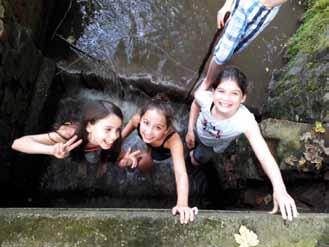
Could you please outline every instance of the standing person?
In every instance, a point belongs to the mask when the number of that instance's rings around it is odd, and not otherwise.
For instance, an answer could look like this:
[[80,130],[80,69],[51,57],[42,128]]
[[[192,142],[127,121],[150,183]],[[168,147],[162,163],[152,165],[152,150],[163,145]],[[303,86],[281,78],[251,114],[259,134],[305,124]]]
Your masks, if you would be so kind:
[[[138,114],[134,115],[125,127],[122,133],[123,138],[127,137],[133,130],[137,129],[139,135],[142,140],[148,147],[148,151],[141,154],[137,164],[131,166],[136,167],[143,171],[149,170],[154,164],[153,160],[158,161],[167,159],[171,157],[173,161],[173,168],[176,182],[177,194],[177,201],[176,206],[171,210],[174,215],[178,213],[180,214],[180,222],[185,224],[194,220],[194,218],[197,213],[197,207],[191,208],[188,205],[189,186],[187,173],[185,165],[183,145],[181,138],[172,125],[173,111],[169,104],[164,97],[156,96],[141,108],[140,112]],[[127,166],[124,162],[120,162],[122,167]]]
[[121,151],[121,130],[123,122],[123,116],[121,111],[116,105],[109,101],[103,100],[84,100],[68,98],[62,101],[62,106],[60,109],[58,120],[54,126],[54,130],[48,133],[24,136],[15,140],[12,145],[13,149],[24,153],[35,154],[44,154],[53,156],[57,158],[62,159],[70,155],[73,160],[80,162],[89,161],[91,156],[95,158],[93,163],[99,163],[96,176],[102,176],[106,171],[106,161],[115,161],[119,159],[124,159],[126,163],[133,165],[137,162],[136,158],[137,152],[132,153],[128,152],[124,155]]
[[233,55],[240,52],[249,45],[252,40],[256,38],[273,19],[277,14],[281,4],[288,0],[226,0],[222,8],[218,11],[217,18],[218,29],[224,26],[224,18],[226,13],[230,11],[231,15],[227,22],[227,25],[222,36],[215,47],[214,55],[210,62],[206,76],[201,85],[201,88],[208,89],[219,73],[223,65],[230,61]]
[[283,218],[291,220],[298,215],[295,202],[287,192],[278,166],[267,145],[261,133],[258,125],[253,115],[242,103],[245,102],[247,93],[247,78],[240,70],[235,67],[228,66],[223,69],[212,84],[212,91],[208,91],[203,89],[198,89],[195,95],[194,103],[191,108],[189,119],[188,132],[186,136],[187,145],[191,150],[190,155],[193,166],[203,164],[219,153],[223,153],[228,145],[242,133],[246,136],[262,167],[272,183],[274,207],[271,213],[275,213],[280,209]]

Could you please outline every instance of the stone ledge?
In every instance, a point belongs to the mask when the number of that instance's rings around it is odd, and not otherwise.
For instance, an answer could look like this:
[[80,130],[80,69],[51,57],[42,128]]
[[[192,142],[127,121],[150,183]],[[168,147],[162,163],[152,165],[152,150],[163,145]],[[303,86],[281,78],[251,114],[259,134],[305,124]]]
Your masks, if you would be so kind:
[[260,242],[258,246],[275,247],[283,246],[288,247],[292,246],[305,247],[327,246],[329,242],[329,214],[301,214],[299,218],[290,223],[284,222],[279,215],[270,215],[264,212],[205,211],[201,210],[195,222],[188,225],[180,225],[177,217],[171,216],[170,210],[136,209],[26,209],[7,209],[0,209],[0,246],[168,246],[172,247],[177,246],[201,246],[234,247],[239,246],[235,242],[233,234],[238,232],[240,226],[244,225],[256,233]]

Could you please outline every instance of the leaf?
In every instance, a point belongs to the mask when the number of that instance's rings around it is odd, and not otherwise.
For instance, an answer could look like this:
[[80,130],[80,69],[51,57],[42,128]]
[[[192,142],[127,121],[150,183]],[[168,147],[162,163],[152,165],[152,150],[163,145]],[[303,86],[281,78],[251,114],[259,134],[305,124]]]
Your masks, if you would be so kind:
[[325,133],[326,131],[321,122],[320,121],[316,121],[315,124],[314,131],[317,133]]
[[306,132],[301,136],[300,140],[306,142],[309,140],[310,140],[314,137],[312,137],[312,133],[310,132]]
[[239,245],[239,247],[248,247],[257,246],[259,243],[258,237],[253,231],[249,230],[246,226],[242,225],[241,224],[239,231],[240,234],[234,234],[235,240]]
[[296,157],[292,155],[291,155],[284,160],[286,164],[290,165],[291,166],[295,166],[295,163],[298,161]]
[[299,167],[304,167],[306,162],[305,158],[301,157],[303,158],[300,158],[300,160],[298,162]]

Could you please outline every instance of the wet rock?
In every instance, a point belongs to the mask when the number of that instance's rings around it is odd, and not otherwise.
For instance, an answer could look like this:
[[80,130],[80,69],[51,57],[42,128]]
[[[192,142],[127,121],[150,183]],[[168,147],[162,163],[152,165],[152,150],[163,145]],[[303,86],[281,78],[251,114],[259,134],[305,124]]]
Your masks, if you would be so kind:
[[[328,42],[321,42],[329,39],[328,24],[328,4],[315,1],[306,14],[301,27],[294,37],[292,37],[288,49],[290,53],[290,58],[288,63],[285,67],[281,69],[280,74],[272,78],[269,90],[269,96],[265,106],[264,110],[269,117],[280,119],[287,119],[293,121],[307,122],[311,123],[317,121],[329,122],[329,105],[327,102],[327,93],[329,89],[329,65],[328,61],[329,53]],[[319,25],[319,20],[322,20]]]
[[325,181],[329,181],[329,171],[326,171],[324,175],[324,179]]
[[301,193],[298,197],[298,199],[302,202],[306,204],[312,208],[325,208],[325,201],[324,201],[326,193],[325,185],[323,184],[312,184],[314,185],[309,185],[304,192]]
[[5,29],[4,28],[4,24],[2,20],[0,20],[0,40],[3,41],[4,40],[3,36],[4,36]]
[[3,7],[1,0],[0,2],[0,17],[2,20],[5,16],[5,10],[4,5]]
[[245,190],[243,194],[243,198],[241,203],[246,206],[250,208],[265,208],[268,204],[272,203],[272,195],[258,189],[253,188],[249,188]]
[[[1,157],[1,163],[0,172],[2,175],[0,183],[5,185],[5,191],[8,188],[22,187],[27,188],[36,182],[28,179],[39,174],[38,167],[41,163],[42,159],[31,161],[34,159],[22,159],[18,153],[12,151],[10,147],[13,140],[19,136],[27,133],[24,131],[27,126],[42,128],[49,123],[42,121],[42,123],[34,121],[41,116],[36,116],[45,105],[47,94],[40,96],[34,96],[38,90],[36,85],[38,78],[45,84],[51,84],[53,73],[49,73],[49,77],[42,77],[44,67],[42,65],[45,61],[40,47],[42,47],[47,27],[48,14],[50,14],[52,1],[45,2],[37,0],[31,1],[27,4],[22,1],[17,0],[13,1],[1,0],[0,3],[0,55],[0,104],[1,126],[3,131],[1,132],[0,145],[2,148]],[[33,167],[29,167],[25,164],[35,162]],[[33,97],[37,102],[31,105]],[[13,183],[13,181],[20,181],[20,183]],[[34,110],[37,110],[32,117]],[[7,171],[10,165],[10,172]],[[32,118],[34,123],[31,125]]]
[[4,42],[6,38],[5,25],[4,19],[5,17],[5,8],[2,2],[0,0],[0,41],[3,42]]
[[279,161],[286,157],[290,154],[300,150],[302,146],[301,140],[300,139],[303,133],[312,129],[313,125],[290,121],[286,120],[274,119],[266,119],[261,122],[260,126],[263,136],[267,138],[276,140],[274,145],[275,147],[271,150],[275,151],[274,155]]
[[266,119],[260,123],[261,130],[265,138],[270,145],[271,150],[282,170],[298,169],[299,171],[321,173],[325,168],[327,154],[325,152],[329,138],[326,133],[322,134],[318,133],[316,135],[314,125],[285,120],[271,119]]

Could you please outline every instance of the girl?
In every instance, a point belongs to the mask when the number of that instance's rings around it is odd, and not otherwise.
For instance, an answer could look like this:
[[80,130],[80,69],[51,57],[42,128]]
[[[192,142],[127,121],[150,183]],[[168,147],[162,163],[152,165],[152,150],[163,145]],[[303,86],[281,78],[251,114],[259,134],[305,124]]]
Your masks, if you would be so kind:
[[125,163],[134,165],[137,161],[135,156],[140,152],[130,153],[130,150],[124,155],[121,154],[121,129],[123,121],[123,116],[121,110],[115,105],[109,101],[103,100],[84,100],[84,102],[78,99],[67,98],[62,101],[62,105],[57,122],[54,127],[54,131],[44,134],[30,135],[24,136],[13,141],[12,148],[18,151],[31,154],[44,154],[53,156],[60,159],[64,158],[70,155],[72,160],[79,161],[87,160],[94,164],[100,161],[100,165],[97,170],[97,176],[103,175],[106,170],[106,161],[116,161],[121,156]]
[[[173,161],[173,166],[177,189],[177,204],[172,210],[172,214],[180,213],[180,222],[185,224],[194,220],[194,215],[197,214],[197,208],[190,208],[188,205],[188,195],[189,191],[188,178],[185,165],[184,156],[183,145],[180,137],[172,125],[173,111],[169,104],[163,100],[160,96],[154,98],[143,107],[140,111],[140,113],[133,116],[124,129],[122,133],[123,138],[127,137],[134,129],[137,129],[139,136],[148,147],[148,152],[141,154],[138,162],[130,167],[137,167],[144,171],[150,169],[153,164],[153,160],[160,161],[172,157]],[[125,166],[123,163],[121,166]]]
[[240,53],[268,26],[277,14],[282,4],[288,0],[226,0],[224,4],[217,14],[217,24],[218,28],[224,27],[225,16],[228,11],[231,15],[227,22],[225,29],[214,50],[214,55],[210,62],[206,76],[201,85],[201,88],[208,89],[224,65],[228,63],[234,55]]
[[213,91],[207,91],[201,88],[195,94],[195,99],[192,104],[189,119],[188,132],[186,138],[187,145],[190,149],[194,148],[190,153],[192,164],[197,165],[208,162],[217,153],[222,153],[229,144],[242,133],[246,136],[251,146],[272,184],[273,188],[273,195],[274,207],[271,213],[276,213],[279,207],[284,219],[288,218],[290,220],[298,215],[294,200],[290,196],[287,192],[278,167],[261,133],[257,123],[254,117],[242,103],[246,101],[247,85],[247,80],[245,75],[235,67],[225,67],[221,72],[216,80],[212,83]]

